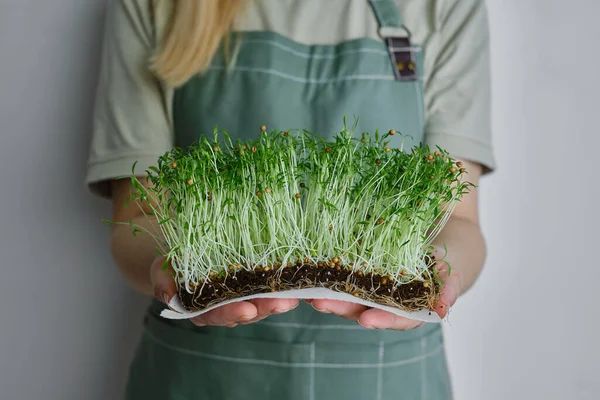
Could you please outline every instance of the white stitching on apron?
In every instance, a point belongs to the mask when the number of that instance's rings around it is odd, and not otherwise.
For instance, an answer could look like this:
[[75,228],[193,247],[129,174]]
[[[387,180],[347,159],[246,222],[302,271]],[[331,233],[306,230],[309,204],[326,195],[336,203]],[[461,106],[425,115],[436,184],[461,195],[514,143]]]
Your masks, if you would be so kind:
[[[423,358],[420,363],[420,367],[421,393],[421,400],[425,400],[426,398],[425,394],[426,390],[425,380],[426,374],[425,363]],[[423,354],[425,347],[425,337],[422,337],[420,341],[420,346],[421,354]]]
[[315,398],[315,370],[314,366],[316,358],[316,346],[315,342],[312,342],[311,345],[311,357],[310,355],[311,360],[310,379],[310,400],[314,400]]
[[379,346],[379,356],[378,360],[380,367],[378,368],[377,385],[377,400],[381,400],[382,398],[383,380],[383,370],[381,366],[383,364],[384,354],[384,345],[383,341],[380,341]]
[[329,368],[333,369],[354,368],[383,368],[396,367],[414,363],[437,354],[444,348],[441,344],[432,350],[419,356],[397,361],[385,363],[317,363],[313,362],[303,363],[294,363],[261,359],[243,358],[224,356],[196,351],[173,345],[160,339],[153,334],[145,327],[144,332],[150,339],[163,346],[172,350],[187,354],[215,360],[245,364],[266,365],[280,367],[299,368]]
[[319,59],[334,59],[341,55],[344,55],[360,53],[366,53],[377,54],[388,57],[388,53],[384,51],[373,49],[366,48],[354,50],[349,50],[335,54],[330,55],[320,54],[313,54],[301,52],[279,43],[275,41],[264,39],[249,39],[245,40],[241,40],[239,44],[250,43],[259,43],[272,45],[281,49],[291,54],[299,56],[304,58]]
[[[252,72],[263,73],[273,75],[300,83],[321,84],[349,81],[360,80],[373,80],[394,81],[397,79],[393,76],[387,75],[355,75],[343,76],[330,79],[308,79],[284,73],[271,69],[248,67],[242,67],[236,66],[229,71]],[[224,66],[210,66],[209,70],[228,70],[228,68]],[[411,78],[411,81],[417,81],[423,79],[421,78],[415,79]]]

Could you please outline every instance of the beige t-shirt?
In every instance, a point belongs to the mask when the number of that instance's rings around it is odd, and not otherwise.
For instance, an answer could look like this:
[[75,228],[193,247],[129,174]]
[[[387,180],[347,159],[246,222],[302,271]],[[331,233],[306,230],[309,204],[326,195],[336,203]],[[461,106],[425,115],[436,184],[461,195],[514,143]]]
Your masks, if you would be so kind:
[[[140,168],[154,165],[158,158],[173,147],[172,102],[173,91],[163,85],[148,69],[148,61],[162,35],[174,0],[113,0],[109,9],[93,125],[93,134],[86,182],[94,192],[105,196],[109,194],[107,181],[130,174],[133,163],[137,161]],[[483,164],[485,174],[495,168],[491,139],[489,43],[487,15],[484,0],[396,0],[406,26],[412,33],[413,41],[423,46],[424,62],[425,142],[445,148],[452,156]],[[254,0],[235,23],[236,30],[264,30],[273,31],[304,44],[332,44],[361,37],[379,38],[377,21],[367,0]]]

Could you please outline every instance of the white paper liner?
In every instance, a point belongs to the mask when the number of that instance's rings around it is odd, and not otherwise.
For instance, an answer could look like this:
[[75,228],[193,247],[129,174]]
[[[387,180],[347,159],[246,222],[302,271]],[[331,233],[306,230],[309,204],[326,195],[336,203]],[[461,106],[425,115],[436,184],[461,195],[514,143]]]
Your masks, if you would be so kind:
[[258,298],[282,298],[305,299],[328,299],[345,301],[360,304],[369,307],[380,309],[404,317],[415,320],[433,323],[438,323],[442,321],[440,317],[435,313],[428,310],[423,310],[416,312],[408,312],[392,307],[379,304],[361,299],[347,293],[339,292],[325,288],[307,288],[305,289],[300,289],[258,294],[227,300],[200,311],[190,312],[184,309],[178,296],[174,296],[169,303],[169,307],[173,310],[166,309],[161,312],[161,316],[168,319],[189,319],[203,314],[220,306],[236,302]]

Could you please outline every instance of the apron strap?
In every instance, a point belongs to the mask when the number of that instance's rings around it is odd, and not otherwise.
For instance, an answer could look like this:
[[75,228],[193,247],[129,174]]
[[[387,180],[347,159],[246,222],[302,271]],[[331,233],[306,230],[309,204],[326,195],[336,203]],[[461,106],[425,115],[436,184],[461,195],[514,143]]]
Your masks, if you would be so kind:
[[403,21],[396,4],[394,0],[368,0],[371,6],[377,19],[380,28],[390,27],[397,28],[403,28]]
[[371,6],[378,22],[379,26],[379,35],[386,41],[391,60],[394,66],[395,75],[397,80],[414,80],[418,79],[417,69],[413,57],[410,37],[411,33],[404,25],[402,17],[399,11],[395,0],[368,0]]

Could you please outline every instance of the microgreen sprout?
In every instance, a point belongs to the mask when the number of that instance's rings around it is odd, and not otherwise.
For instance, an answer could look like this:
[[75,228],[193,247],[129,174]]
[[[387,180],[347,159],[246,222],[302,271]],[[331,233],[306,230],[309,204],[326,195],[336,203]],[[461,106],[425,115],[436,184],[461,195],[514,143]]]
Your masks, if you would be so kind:
[[[198,283],[233,274],[240,270],[251,270],[306,263],[317,266],[343,265],[359,277],[370,274],[379,274],[383,285],[393,282],[400,284],[417,280],[428,281],[432,279],[430,253],[433,240],[446,223],[457,202],[472,185],[462,180],[465,170],[460,162],[455,162],[445,150],[421,144],[408,151],[389,147],[388,137],[401,134],[393,129],[382,135],[364,133],[357,139],[351,130],[345,129],[329,142],[307,131],[268,131],[263,124],[256,139],[233,142],[226,132],[215,131],[211,139],[204,137],[186,149],[175,148],[159,158],[157,164],[145,171],[150,185],[143,185],[134,168],[131,180],[134,188],[132,200],[146,202],[158,224],[157,232],[150,232],[158,242],[160,253],[166,255],[182,285],[191,292]],[[136,233],[143,229],[132,225]]]

